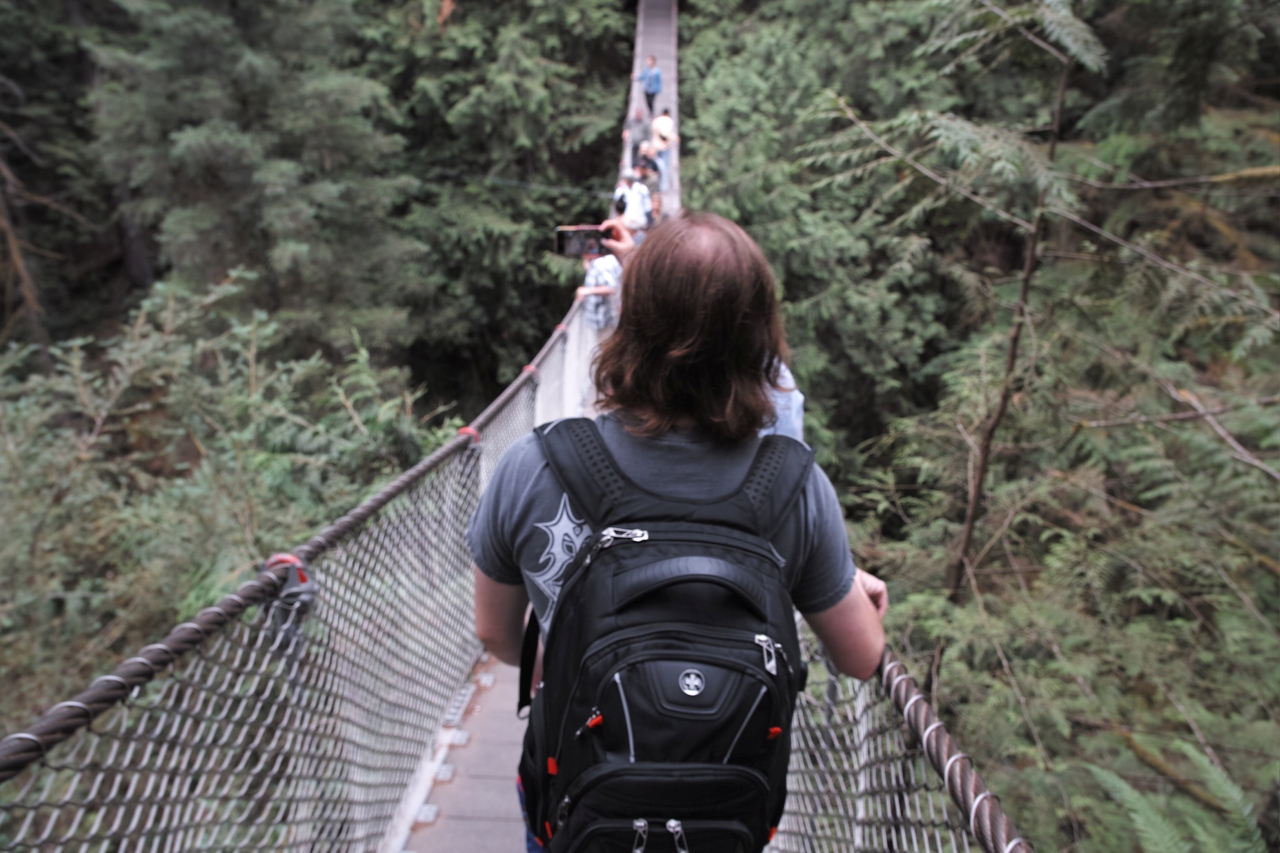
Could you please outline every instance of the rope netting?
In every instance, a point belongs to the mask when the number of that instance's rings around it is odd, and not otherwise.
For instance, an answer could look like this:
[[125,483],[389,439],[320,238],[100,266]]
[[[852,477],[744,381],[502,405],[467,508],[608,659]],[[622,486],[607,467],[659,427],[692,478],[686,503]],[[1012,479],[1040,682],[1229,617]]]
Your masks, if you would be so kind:
[[[433,750],[450,703],[481,651],[473,633],[471,560],[462,531],[502,451],[540,421],[588,413],[593,395],[583,380],[599,335],[585,319],[581,298],[531,366],[462,434],[295,552],[300,560],[272,559],[260,575],[46,714],[29,728],[0,741],[0,845],[22,851],[180,851],[201,849],[347,851],[400,848],[406,830],[392,819],[419,806],[403,802],[422,757]],[[1014,832],[901,664],[887,654],[880,677],[864,683],[832,675],[810,643],[811,680],[797,708],[788,812],[771,849],[781,851],[966,851],[973,839],[991,853],[1018,850]]]

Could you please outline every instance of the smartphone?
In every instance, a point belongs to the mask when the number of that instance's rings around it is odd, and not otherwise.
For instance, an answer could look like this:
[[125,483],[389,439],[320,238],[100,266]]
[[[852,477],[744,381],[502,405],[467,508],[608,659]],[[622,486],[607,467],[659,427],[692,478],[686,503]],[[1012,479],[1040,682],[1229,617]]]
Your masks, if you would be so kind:
[[555,227],[555,253],[570,257],[589,257],[600,256],[608,253],[608,249],[603,245],[602,240],[611,236],[597,225],[572,225]]

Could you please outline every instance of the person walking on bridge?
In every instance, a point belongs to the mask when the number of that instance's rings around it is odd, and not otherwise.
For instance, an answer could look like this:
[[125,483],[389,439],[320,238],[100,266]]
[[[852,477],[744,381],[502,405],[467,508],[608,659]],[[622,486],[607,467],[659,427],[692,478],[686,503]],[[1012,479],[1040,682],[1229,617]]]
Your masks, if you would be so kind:
[[675,130],[675,124],[669,109],[664,109],[661,115],[654,119],[651,124],[652,130],[651,144],[654,150],[659,168],[659,192],[666,192],[670,184],[670,155],[672,146],[679,142],[679,137]]
[[632,79],[641,82],[644,95],[650,116],[654,115],[655,103],[655,97],[662,92],[662,81],[661,72],[657,65],[656,57],[651,55],[647,58],[645,68],[638,74],[633,73]]
[[[499,462],[466,531],[474,561],[476,632],[499,661],[521,664],[521,708],[537,684],[519,775],[531,850],[646,849],[698,850],[706,846],[760,853],[783,813],[793,710],[806,676],[793,613],[801,612],[839,672],[866,679],[875,674],[884,650],[885,584],[854,566],[839,497],[807,446],[788,437],[759,435],[777,417],[770,396],[788,354],[772,273],[760,249],[742,229],[717,215],[687,213],[662,222],[637,249],[623,228],[606,245],[624,261],[621,318],[596,359],[595,376],[605,415],[547,423],[513,444]],[[547,642],[538,667],[539,633]]]
[[641,108],[637,107],[633,116],[628,119],[624,126],[622,137],[625,143],[630,142],[631,160],[631,166],[637,167],[637,162],[640,151],[640,146],[648,142],[651,136],[651,123]]

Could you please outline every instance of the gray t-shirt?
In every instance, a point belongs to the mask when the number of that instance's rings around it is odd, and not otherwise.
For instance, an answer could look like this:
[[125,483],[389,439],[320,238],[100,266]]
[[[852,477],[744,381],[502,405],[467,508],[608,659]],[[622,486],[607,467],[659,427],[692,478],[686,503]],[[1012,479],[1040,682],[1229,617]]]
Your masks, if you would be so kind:
[[[524,583],[542,625],[554,609],[566,567],[592,531],[572,510],[569,499],[554,477],[535,437],[531,434],[516,441],[503,456],[467,528],[467,540],[478,568],[494,581],[513,585]],[[604,414],[595,420],[606,446],[621,467],[640,487],[676,499],[709,499],[730,493],[745,479],[759,443],[759,437],[726,446],[696,431],[675,431],[654,439],[631,435],[615,418]],[[815,463],[799,499],[772,540],[785,562],[784,570],[794,605],[803,613],[820,612],[838,603],[850,590],[855,570],[838,499],[826,474]]]

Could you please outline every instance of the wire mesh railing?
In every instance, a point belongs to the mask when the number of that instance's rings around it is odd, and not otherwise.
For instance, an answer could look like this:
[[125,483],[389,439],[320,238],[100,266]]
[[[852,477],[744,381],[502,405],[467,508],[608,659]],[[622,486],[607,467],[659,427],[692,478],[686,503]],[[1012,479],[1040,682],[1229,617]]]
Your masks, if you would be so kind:
[[[449,702],[468,675],[480,650],[472,630],[472,562],[462,534],[467,520],[501,453],[540,421],[589,413],[593,398],[587,370],[600,333],[587,320],[581,297],[530,367],[462,434],[296,551],[270,561],[261,574],[47,713],[26,730],[0,740],[0,846],[22,851],[387,850],[387,838],[402,839],[406,828],[393,826],[421,758],[431,750]],[[862,682],[832,675],[811,644],[812,678],[796,710],[789,806],[772,851],[968,851],[973,841],[989,853],[1027,850],[899,662],[887,654],[878,679]]]

